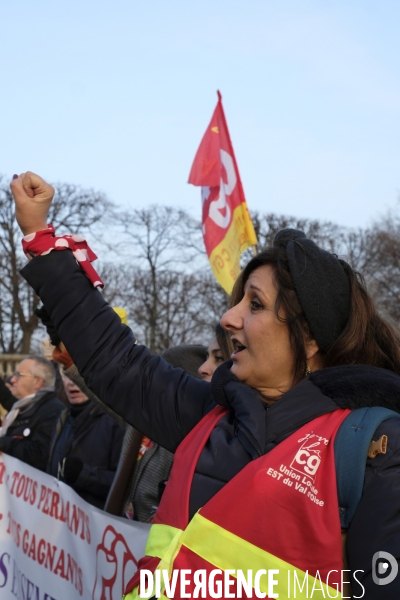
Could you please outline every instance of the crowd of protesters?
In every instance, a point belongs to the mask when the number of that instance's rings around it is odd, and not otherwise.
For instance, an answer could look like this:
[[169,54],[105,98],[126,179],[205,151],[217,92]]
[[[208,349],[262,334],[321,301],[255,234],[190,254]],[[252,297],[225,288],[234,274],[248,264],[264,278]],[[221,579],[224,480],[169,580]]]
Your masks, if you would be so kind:
[[[74,368],[84,383],[65,380],[69,404],[67,408],[54,398],[53,381],[45,378],[37,358],[24,359],[11,380],[11,392],[4,386],[1,403],[8,411],[1,430],[0,449],[33,464],[30,456],[17,449],[36,435],[35,412],[52,401],[52,436],[41,420],[40,439],[51,449],[49,463],[44,466],[42,449],[35,453],[43,460],[36,465],[67,481],[82,495],[87,482],[103,469],[98,499],[105,500],[106,473],[115,472],[121,471],[134,485],[123,504],[125,515],[153,521],[145,557],[139,562],[139,571],[126,588],[126,598],[137,598],[140,568],[153,571],[162,563],[166,569],[236,569],[279,568],[311,574],[350,573],[345,597],[391,600],[400,596],[400,577],[396,577],[400,554],[400,334],[380,317],[361,277],[344,261],[324,250],[298,230],[283,230],[277,234],[273,246],[252,258],[237,279],[229,307],[207,349],[196,349],[198,364],[188,367],[189,349],[183,349],[183,360],[151,355],[103,299],[82,267],[69,250],[53,252],[55,237],[47,227],[47,216],[54,192],[51,186],[32,172],[17,176],[11,186],[16,204],[16,216],[24,237],[29,261],[21,273],[41,299],[62,345],[59,350],[67,370]],[[103,439],[113,440],[100,464],[85,464],[87,454],[76,450],[87,434],[99,457]],[[384,555],[390,574],[378,581],[383,569],[373,565]],[[124,435],[128,441],[122,453],[124,466],[116,463]],[[166,452],[159,471],[155,465],[158,449]],[[30,244],[39,231],[41,247]],[[127,436],[115,419],[131,430]],[[289,597],[284,586],[279,597]],[[154,479],[143,487],[144,478]],[[16,440],[12,430],[19,427]]]
[[[123,421],[111,413],[107,413],[101,401],[87,389],[82,380],[71,373],[72,361],[53,325],[46,310],[43,306],[36,312],[46,327],[53,349],[53,361],[39,355],[28,356],[21,361],[13,375],[4,380],[0,378],[0,405],[6,412],[0,431],[0,450],[58,478],[69,485],[86,501],[99,508],[104,508],[112,485],[120,492],[121,488],[127,491],[128,495],[120,498],[118,515],[144,522],[151,522],[157,509],[171,470],[173,454],[143,434],[134,437],[140,442],[138,450],[133,453],[137,460],[132,459],[132,429]],[[212,375],[221,362],[228,360],[232,351],[229,339],[221,326],[216,325],[216,338],[211,341],[208,351],[203,345],[181,345],[167,349],[161,356],[174,367],[179,367],[193,377],[211,381]]]

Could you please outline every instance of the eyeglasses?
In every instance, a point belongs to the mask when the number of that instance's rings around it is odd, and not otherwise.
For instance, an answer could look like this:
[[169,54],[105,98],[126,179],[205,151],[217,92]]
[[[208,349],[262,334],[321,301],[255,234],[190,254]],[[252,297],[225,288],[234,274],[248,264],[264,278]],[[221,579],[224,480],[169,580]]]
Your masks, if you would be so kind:
[[14,378],[19,379],[21,377],[30,377],[37,378],[39,377],[31,374],[22,373],[18,371],[15,371],[12,377],[16,377]]

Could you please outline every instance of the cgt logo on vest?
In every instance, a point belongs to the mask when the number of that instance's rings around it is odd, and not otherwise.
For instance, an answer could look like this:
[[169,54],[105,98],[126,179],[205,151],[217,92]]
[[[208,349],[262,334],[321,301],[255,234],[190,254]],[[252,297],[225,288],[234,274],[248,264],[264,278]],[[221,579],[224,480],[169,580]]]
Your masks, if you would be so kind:
[[315,476],[321,462],[321,453],[328,443],[327,439],[319,436],[311,432],[311,433],[300,439],[299,442],[303,442],[296,454],[290,466],[290,468],[308,477],[313,483],[315,480]]

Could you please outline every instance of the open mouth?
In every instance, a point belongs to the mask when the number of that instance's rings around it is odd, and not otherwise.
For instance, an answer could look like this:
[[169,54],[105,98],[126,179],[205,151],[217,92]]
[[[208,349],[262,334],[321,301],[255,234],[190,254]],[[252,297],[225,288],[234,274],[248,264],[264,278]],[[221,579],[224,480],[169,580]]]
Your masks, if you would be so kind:
[[237,340],[233,338],[232,341],[234,347],[234,351],[232,355],[236,355],[238,354],[247,348]]

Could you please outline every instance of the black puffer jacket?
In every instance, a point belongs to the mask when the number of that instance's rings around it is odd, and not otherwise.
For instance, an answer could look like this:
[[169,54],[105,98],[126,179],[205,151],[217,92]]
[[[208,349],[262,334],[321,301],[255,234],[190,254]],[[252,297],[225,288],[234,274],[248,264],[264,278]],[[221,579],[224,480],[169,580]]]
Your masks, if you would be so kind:
[[[108,493],[114,478],[117,467],[122,445],[124,430],[109,416],[91,400],[74,419],[70,415],[74,407],[65,409],[61,414],[56,425],[50,448],[47,471],[55,477],[58,473],[58,463],[66,456],[82,460],[83,466],[76,480],[71,486],[84,500],[99,508],[103,508]],[[67,447],[61,450],[60,445],[64,428],[70,428]]]
[[[6,435],[0,438],[0,450],[40,470],[45,471],[49,452],[51,438],[58,418],[64,407],[63,403],[56,397],[54,392],[48,392],[36,403],[21,410],[17,417],[7,430]],[[12,407],[12,404],[8,402],[7,407],[9,411]]]
[[[21,272],[42,299],[62,339],[89,386],[130,423],[172,452],[201,417],[217,403],[228,407],[232,410],[218,423],[199,459],[191,491],[190,506],[191,516],[229,480],[252,460],[267,452],[307,422],[338,407],[350,407],[379,405],[400,410],[400,378],[388,371],[364,366],[337,367],[317,372],[288,392],[267,411],[258,392],[242,383],[229,371],[229,363],[218,369],[211,384],[192,378],[179,369],[173,369],[158,356],[152,356],[145,347],[136,345],[130,329],[124,326],[84,275],[70,253],[65,251],[33,259]],[[376,436],[386,433],[389,439],[388,453],[368,461],[363,496],[346,540],[350,570],[362,569],[364,574],[357,573],[366,589],[365,597],[369,600],[393,600],[400,597],[400,575],[390,585],[376,586],[371,578],[372,558],[376,552],[384,550],[400,560],[400,419],[391,419],[379,427]],[[359,587],[354,595],[362,594]]]

